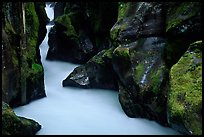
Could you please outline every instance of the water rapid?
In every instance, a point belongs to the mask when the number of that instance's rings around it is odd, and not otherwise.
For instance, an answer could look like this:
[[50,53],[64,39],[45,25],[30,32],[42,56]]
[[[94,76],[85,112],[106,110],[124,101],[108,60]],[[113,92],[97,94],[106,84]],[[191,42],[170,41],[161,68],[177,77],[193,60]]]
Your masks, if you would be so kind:
[[[136,118],[130,118],[124,113],[118,100],[118,92],[109,90],[95,89],[82,89],[70,87],[62,87],[62,80],[66,78],[69,73],[79,65],[64,62],[56,61],[49,61],[45,59],[47,54],[48,46],[48,35],[50,28],[54,25],[47,25],[47,34],[44,40],[40,46],[41,59],[44,70],[44,74],[45,88],[47,97],[33,101],[26,105],[15,108],[14,111],[17,115],[22,116],[33,119],[41,124],[43,128],[36,134],[39,135],[82,135],[80,134],[87,135],[128,135],[174,135],[180,134],[174,130],[170,128],[164,127],[155,122],[146,119]],[[54,15],[53,10],[50,5],[46,5],[46,10],[48,17],[52,20]]]

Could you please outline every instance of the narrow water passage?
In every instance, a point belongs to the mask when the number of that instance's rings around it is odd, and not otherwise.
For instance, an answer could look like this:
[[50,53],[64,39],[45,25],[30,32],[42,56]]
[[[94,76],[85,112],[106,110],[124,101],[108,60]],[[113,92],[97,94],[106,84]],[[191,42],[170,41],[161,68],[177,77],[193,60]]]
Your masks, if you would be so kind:
[[[122,109],[118,100],[118,95],[117,91],[106,90],[98,89],[82,89],[70,87],[62,87],[62,80],[66,78],[67,76],[77,65],[69,63],[57,61],[49,61],[45,60],[48,48],[48,43],[47,45],[49,31],[52,25],[47,25],[47,34],[44,40],[40,46],[41,60],[44,68],[45,88],[47,97],[37,100],[33,101],[27,105],[18,107],[13,110],[17,115],[22,116],[36,120],[38,122],[42,125],[42,129],[36,135],[71,135],[81,135],[79,134],[87,135],[113,135],[111,134],[119,135],[132,135],[130,134],[139,135],[174,135],[179,133],[172,129],[161,126],[154,121],[150,121],[146,119],[134,118],[130,118],[126,116]],[[53,12],[47,4],[46,6],[46,12]]]

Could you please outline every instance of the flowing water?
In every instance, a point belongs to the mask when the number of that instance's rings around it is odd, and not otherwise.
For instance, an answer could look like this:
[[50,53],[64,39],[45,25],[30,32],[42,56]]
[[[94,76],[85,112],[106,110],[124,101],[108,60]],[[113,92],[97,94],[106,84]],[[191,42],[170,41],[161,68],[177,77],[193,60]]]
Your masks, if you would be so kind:
[[[123,111],[119,102],[118,97],[118,91],[95,89],[82,89],[70,87],[62,87],[62,80],[66,78],[71,71],[79,65],[64,62],[56,61],[51,61],[45,60],[48,48],[48,43],[47,45],[49,31],[52,25],[47,25],[47,34],[44,40],[40,46],[41,59],[44,70],[44,74],[45,88],[47,97],[33,101],[26,105],[15,108],[14,111],[18,116],[22,116],[33,119],[41,124],[43,128],[36,135],[79,135],[83,134],[94,135],[135,135],[175,135],[180,133],[170,128],[164,127],[153,121],[150,121],[146,119],[136,118],[129,118]],[[51,21],[53,17],[53,9],[46,5],[46,11]]]

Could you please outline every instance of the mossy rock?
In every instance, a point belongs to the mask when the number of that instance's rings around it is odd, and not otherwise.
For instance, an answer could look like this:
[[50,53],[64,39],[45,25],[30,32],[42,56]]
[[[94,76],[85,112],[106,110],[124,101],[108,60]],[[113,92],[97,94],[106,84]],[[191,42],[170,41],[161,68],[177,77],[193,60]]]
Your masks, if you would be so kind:
[[102,56],[105,52],[105,50],[104,50],[100,52],[96,55],[91,58],[87,63],[89,62],[93,62],[99,65],[99,64],[104,65],[105,63],[103,59],[102,60]]
[[112,64],[112,56],[114,48],[110,48],[110,49],[100,51],[99,53],[94,56],[86,63],[75,68],[63,82],[62,85],[65,86],[71,86],[83,88],[93,88],[106,89],[117,90],[118,88],[116,76],[115,72],[113,71]]
[[192,44],[188,50],[175,65],[171,68],[170,75],[170,89],[168,99],[168,117],[169,123],[172,127],[181,132],[185,134],[200,135],[202,134],[202,49],[202,42],[196,42]]
[[11,109],[7,103],[3,102],[2,103],[2,135],[34,135],[41,129],[41,125],[35,121],[31,119],[29,119],[22,117],[16,116],[16,115],[12,109]]
[[200,9],[201,3],[197,2],[183,2],[177,5],[175,2],[175,6],[172,6],[168,8],[167,13],[166,30],[166,32],[169,31],[169,30],[174,28],[181,24],[182,22],[191,18],[197,14],[198,14],[198,13]]
[[60,26],[60,29],[62,29],[68,38],[69,37],[77,37],[77,34],[72,24],[70,17],[70,15],[66,14],[61,16],[60,16],[55,19],[54,21],[58,29]]
[[129,51],[129,49],[125,47],[122,47],[121,45],[119,46],[113,51],[115,56],[127,58],[130,56]]
[[34,73],[38,73],[43,71],[43,69],[41,65],[35,63],[33,64],[32,65],[32,69]]

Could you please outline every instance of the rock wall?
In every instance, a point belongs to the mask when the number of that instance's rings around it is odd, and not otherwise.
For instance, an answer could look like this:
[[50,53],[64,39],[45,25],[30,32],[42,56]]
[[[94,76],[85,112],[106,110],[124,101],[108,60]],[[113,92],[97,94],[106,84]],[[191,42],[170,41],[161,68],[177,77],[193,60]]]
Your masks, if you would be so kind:
[[35,121],[27,118],[21,117],[16,116],[12,109],[14,107],[21,105],[24,105],[35,99],[41,98],[46,96],[44,86],[44,78],[43,69],[40,56],[39,46],[43,40],[46,34],[46,24],[48,23],[48,19],[44,9],[45,5],[44,3],[36,3],[30,2],[26,3],[18,2],[3,2],[2,11],[2,135],[33,135],[41,129],[41,125]]
[[[117,18],[117,3],[111,2],[112,3],[106,2],[69,2],[61,3],[57,2],[55,9],[55,17],[58,16],[54,21],[55,25],[51,30],[49,34],[49,38],[48,45],[49,43],[49,48],[47,56],[47,59],[52,60],[58,60],[67,61],[75,63],[84,63],[88,61],[92,57],[102,50],[111,47],[110,40],[109,31],[112,26],[115,22]],[[57,14],[61,14],[61,10],[57,10],[59,6],[64,7],[64,11],[63,15],[59,16]]]
[[[26,3],[18,2],[14,3],[10,2],[4,2],[2,11],[3,15],[2,20],[2,100],[4,101],[13,107],[26,104],[32,100],[40,98],[45,97],[44,82],[44,77],[43,70],[40,59],[39,46],[43,39],[46,33],[43,29],[41,32],[41,28],[45,28],[46,22],[46,14],[36,15],[41,11],[39,10],[43,11],[44,6],[39,4],[30,2]],[[39,23],[44,21],[44,25]]]
[[[178,79],[175,75],[180,72],[175,72],[176,67],[171,67],[177,63],[182,56],[189,56],[185,54],[191,43],[201,40],[201,28],[202,24],[201,19],[201,3],[197,2],[119,2],[117,22],[113,26],[110,31],[110,35],[112,40],[111,48],[105,50],[100,52],[83,65],[76,68],[63,82],[63,86],[76,86],[84,88],[98,88],[105,87],[119,90],[119,101],[125,113],[130,117],[141,117],[156,121],[165,126],[169,126],[184,134],[202,134],[201,127],[202,129],[202,114],[201,116],[202,104],[199,102],[202,101],[201,94],[201,83],[200,66],[201,60],[197,57],[193,55],[194,61],[199,64],[194,63],[190,66],[199,73],[193,78],[193,72],[189,72],[185,77],[185,80],[189,80],[189,84],[184,83],[180,83],[183,76],[178,75]],[[189,65],[190,60],[182,63],[186,65]],[[190,87],[185,90],[182,90],[184,86]],[[108,74],[110,75],[101,75],[105,72]],[[194,101],[190,100],[197,97]],[[93,70],[94,74],[89,71]],[[202,56],[199,52],[199,57]],[[110,73],[106,72],[108,69]],[[112,74],[112,80],[110,77]],[[182,74],[184,73],[181,69]],[[169,83],[169,78],[171,79]]]

